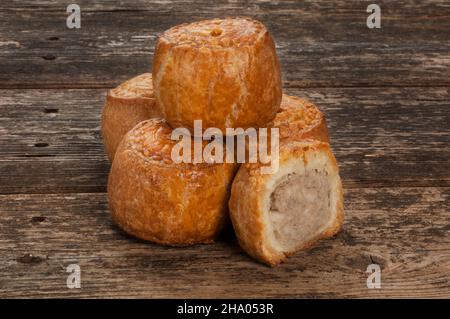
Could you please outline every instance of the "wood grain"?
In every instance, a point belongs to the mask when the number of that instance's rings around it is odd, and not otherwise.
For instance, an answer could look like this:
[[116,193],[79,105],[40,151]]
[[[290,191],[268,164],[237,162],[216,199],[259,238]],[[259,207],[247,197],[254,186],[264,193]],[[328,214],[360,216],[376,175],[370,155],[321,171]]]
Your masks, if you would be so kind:
[[[423,0],[377,1],[382,10],[382,29],[371,30],[366,27],[366,7],[371,1],[217,0],[183,0],[77,1],[82,10],[82,28],[75,30],[65,28],[67,2],[55,0],[12,0],[0,2],[0,167],[0,297],[180,297],[238,297],[349,298],[402,297],[450,298],[450,6],[446,0]],[[346,219],[343,231],[334,238],[320,242],[313,250],[300,253],[278,268],[272,269],[253,261],[239,247],[230,229],[213,245],[202,245],[184,248],[168,248],[133,239],[112,224],[105,193],[109,164],[104,153],[100,133],[100,114],[106,90],[133,76],[150,70],[154,43],[160,33],[175,24],[208,18],[235,15],[251,16],[265,23],[275,38],[282,67],[285,92],[309,99],[318,105],[327,115],[333,149],[338,159],[345,188]],[[380,264],[382,271],[382,289],[366,289],[366,267],[372,263]],[[81,265],[82,289],[68,289],[66,268],[71,262]]]
[[[340,163],[341,173],[346,187],[433,186],[450,186],[450,133],[449,90],[445,88],[389,88],[349,89],[290,89],[285,92],[308,98],[313,101],[327,114],[333,148]],[[3,97],[0,101],[0,146],[2,153],[0,160],[0,193],[49,193],[104,192],[109,168],[104,152],[100,132],[100,116],[105,90],[6,90],[0,92]]]
[[[205,297],[450,297],[449,275],[450,269],[450,188],[371,188],[346,191],[346,219],[343,232],[336,237],[319,243],[314,249],[296,255],[280,267],[273,269],[253,261],[239,248],[235,240],[229,236],[214,245],[202,245],[185,248],[170,248],[150,244],[130,238],[113,225],[108,213],[105,194],[27,195],[0,195],[0,262],[2,275],[0,279],[0,297],[25,297],[29,296],[54,297]],[[373,262],[380,264],[382,271],[382,290],[369,290],[366,286],[366,267]],[[66,266],[72,263],[80,264],[82,277],[82,289],[66,289]],[[23,257],[31,253],[35,259]]]
[[80,1],[82,12],[82,27],[78,29],[67,29],[65,22],[65,4],[52,1],[23,1],[13,2],[14,6],[3,4],[0,10],[0,20],[5,22],[0,27],[0,66],[0,88],[80,88],[111,87],[139,72],[150,71],[155,40],[160,33],[171,26],[184,22],[208,18],[235,15],[247,15],[258,19],[265,23],[274,35],[284,74],[284,87],[408,86],[450,85],[450,63],[450,9],[445,1],[407,1],[382,3],[383,25],[379,30],[368,29],[366,23],[368,1],[351,1],[338,4],[321,1],[306,2],[288,1],[223,1],[213,5],[208,1],[200,1],[195,3],[170,1],[155,2],[135,1],[115,3],[104,1]]

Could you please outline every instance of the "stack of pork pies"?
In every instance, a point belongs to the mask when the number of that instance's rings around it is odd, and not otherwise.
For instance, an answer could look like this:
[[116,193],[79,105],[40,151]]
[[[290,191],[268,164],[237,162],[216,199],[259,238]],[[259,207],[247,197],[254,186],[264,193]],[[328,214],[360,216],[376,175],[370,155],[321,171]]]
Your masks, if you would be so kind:
[[[109,205],[113,219],[126,233],[155,243],[178,246],[213,242],[230,219],[241,246],[248,254],[274,267],[295,252],[312,246],[317,240],[332,236],[340,230],[343,220],[343,193],[336,160],[330,149],[325,117],[315,105],[298,97],[283,95],[280,68],[273,40],[263,23],[247,18],[227,18],[202,21],[175,26],[162,34],[157,41],[153,63],[153,74],[145,73],[129,80],[108,92],[102,116],[102,133],[107,154],[112,163],[108,184]],[[271,159],[278,161],[271,172],[263,171],[268,162],[249,160],[249,148],[245,153],[246,161],[241,165],[231,150],[235,149],[240,132],[252,129],[260,133],[262,127],[279,134],[269,136],[267,145],[278,152]],[[256,143],[262,145],[263,136],[259,135]],[[195,158],[196,153],[204,154],[203,158]],[[234,134],[225,135],[234,129]],[[200,129],[194,123],[201,124]]]

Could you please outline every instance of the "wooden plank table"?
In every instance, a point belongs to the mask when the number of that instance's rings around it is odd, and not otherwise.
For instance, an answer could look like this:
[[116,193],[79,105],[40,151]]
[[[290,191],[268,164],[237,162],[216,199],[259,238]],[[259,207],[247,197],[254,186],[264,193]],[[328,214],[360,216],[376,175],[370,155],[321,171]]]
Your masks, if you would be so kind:
[[[450,3],[446,1],[376,1],[382,9],[382,29],[368,29],[366,8],[372,1],[169,1],[134,1],[78,0],[82,13],[81,29],[66,28],[66,2],[53,0],[25,1],[0,1],[0,195],[0,297],[344,297],[450,297]],[[282,65],[285,92],[310,99],[325,112],[329,120],[331,143],[340,164],[345,190],[346,217],[343,231],[334,238],[320,242],[314,249],[297,254],[285,264],[273,269],[255,262],[241,250],[232,234],[227,233],[214,245],[201,245],[185,248],[167,248],[130,238],[112,224],[107,207],[106,184],[109,167],[100,137],[100,113],[106,90],[137,74],[150,71],[155,40],[160,32],[178,23],[232,15],[251,16],[265,23],[274,36]],[[382,289],[368,289],[366,267],[373,263],[379,264],[382,271]],[[66,266],[73,263],[81,266],[82,289],[68,289]]]

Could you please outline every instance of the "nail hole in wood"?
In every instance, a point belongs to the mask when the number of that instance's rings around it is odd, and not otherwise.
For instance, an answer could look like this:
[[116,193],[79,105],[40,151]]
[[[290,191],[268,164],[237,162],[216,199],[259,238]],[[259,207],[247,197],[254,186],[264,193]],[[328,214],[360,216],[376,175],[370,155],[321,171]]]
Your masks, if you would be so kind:
[[37,147],[48,147],[49,145],[48,143],[38,142],[40,143],[35,143],[34,146]]
[[46,113],[58,113],[59,111],[58,109],[54,108],[45,108],[44,111]]
[[43,258],[38,256],[34,256],[33,254],[28,253],[21,256],[16,259],[17,262],[27,264],[39,263],[43,261]]
[[51,41],[55,41],[59,40],[59,37],[53,36],[51,37],[50,37],[47,39]]
[[51,54],[48,54],[42,57],[44,60],[55,60],[56,58],[57,57]]
[[38,223],[42,222],[46,220],[46,217],[42,216],[35,216],[31,218],[31,222],[34,223]]

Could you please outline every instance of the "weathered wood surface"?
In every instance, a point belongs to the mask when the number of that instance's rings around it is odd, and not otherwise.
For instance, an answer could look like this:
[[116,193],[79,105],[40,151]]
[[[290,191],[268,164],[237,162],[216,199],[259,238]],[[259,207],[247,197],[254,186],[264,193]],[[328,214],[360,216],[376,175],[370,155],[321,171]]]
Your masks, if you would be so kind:
[[[0,167],[0,297],[419,297],[450,297],[450,6],[448,1],[376,1],[382,6],[382,30],[370,30],[365,26],[367,1],[170,1],[133,1],[79,0],[82,11],[82,29],[69,31],[65,25],[67,3],[53,0],[23,1],[0,2]],[[113,225],[109,216],[105,191],[109,165],[103,151],[100,133],[100,113],[106,89],[134,75],[150,70],[153,47],[158,34],[172,25],[193,20],[228,15],[248,15],[263,21],[273,33],[282,64],[285,92],[311,99],[327,114],[333,148],[339,161],[346,191],[345,198],[346,217],[344,231],[336,237],[319,243],[314,249],[297,255],[280,267],[273,269],[254,262],[239,247],[230,232],[215,245],[203,245],[185,248],[170,248],[149,244],[129,237]],[[382,269],[382,289],[367,290],[365,269],[369,263],[379,263]],[[66,265],[78,262],[82,271],[82,289],[66,289]]]
[[[332,239],[320,242],[314,249],[294,256],[289,262],[274,269],[254,262],[238,246],[234,238],[226,238],[213,245],[202,245],[185,248],[168,248],[145,243],[128,237],[113,225],[107,211],[106,194],[22,195],[1,195],[0,234],[0,297],[56,296],[151,297],[408,297],[449,297],[450,285],[448,275],[450,271],[450,188],[431,188],[383,188],[349,189],[346,193],[346,218],[344,231]],[[382,267],[382,290],[369,290],[366,286],[366,267],[374,261]],[[81,266],[82,289],[71,289],[66,288],[66,266],[75,262]],[[33,254],[34,258],[26,258],[27,254]]]
[[[450,186],[450,107],[449,88],[429,88],[301,89],[290,89],[285,92],[305,97],[315,102],[327,114],[333,148],[340,163],[342,176],[346,187],[397,186]],[[0,161],[0,193],[26,193],[105,192],[109,165],[104,154],[100,131],[100,116],[105,90],[1,90],[0,147],[2,154]]]
[[366,8],[370,1],[343,1],[339,3],[327,1],[200,1],[193,4],[189,1],[143,1],[135,0],[122,2],[100,1],[77,1],[82,10],[82,29],[67,29],[65,23],[67,3],[62,1],[24,1],[2,2],[0,10],[0,65],[0,88],[77,88],[110,87],[128,78],[132,74],[150,70],[154,44],[158,34],[173,25],[184,22],[207,18],[234,15],[248,15],[263,21],[273,33],[284,72],[284,87],[401,86],[421,86],[450,85],[450,8],[447,1],[381,1],[383,22],[381,30],[371,30],[366,27]]

